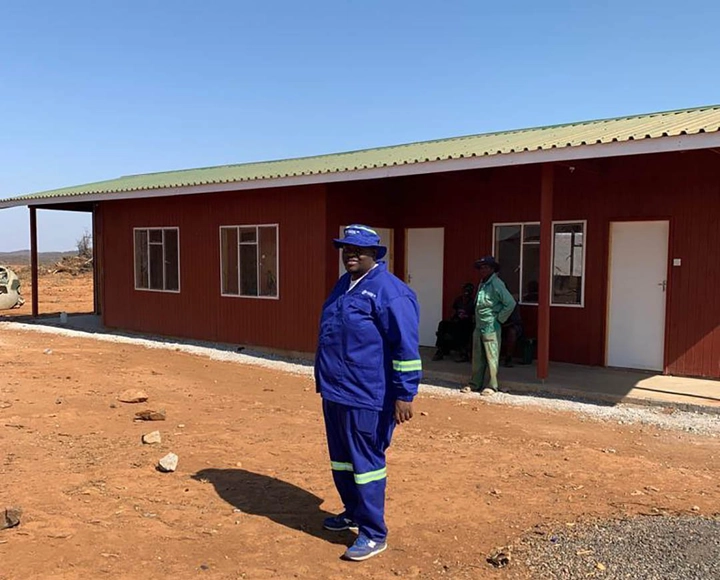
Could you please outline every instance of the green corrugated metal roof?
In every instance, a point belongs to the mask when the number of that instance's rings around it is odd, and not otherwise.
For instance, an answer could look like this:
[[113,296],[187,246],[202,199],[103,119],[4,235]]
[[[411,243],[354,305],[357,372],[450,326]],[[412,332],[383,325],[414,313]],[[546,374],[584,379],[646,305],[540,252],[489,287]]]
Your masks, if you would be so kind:
[[0,201],[36,201],[75,196],[143,191],[170,188],[276,179],[288,177],[317,175],[456,159],[489,156],[608,143],[715,132],[720,131],[720,105],[698,108],[517,130],[467,136],[350,152],[299,158],[126,176],[111,180],[31,194]]

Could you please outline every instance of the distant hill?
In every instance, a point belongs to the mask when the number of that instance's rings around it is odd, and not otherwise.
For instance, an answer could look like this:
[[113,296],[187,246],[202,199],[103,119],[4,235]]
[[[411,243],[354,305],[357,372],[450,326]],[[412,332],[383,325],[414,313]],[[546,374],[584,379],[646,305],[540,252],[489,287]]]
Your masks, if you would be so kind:
[[[5,265],[30,265],[30,250],[19,250],[21,251],[7,252],[0,252],[0,264]],[[38,260],[40,264],[53,264],[59,261],[65,256],[77,256],[77,251],[68,251],[64,252],[38,252]]]

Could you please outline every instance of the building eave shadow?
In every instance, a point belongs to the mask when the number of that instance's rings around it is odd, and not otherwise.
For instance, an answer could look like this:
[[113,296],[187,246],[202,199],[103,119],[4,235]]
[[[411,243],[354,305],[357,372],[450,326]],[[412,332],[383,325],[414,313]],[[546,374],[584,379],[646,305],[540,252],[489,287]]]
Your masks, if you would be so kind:
[[354,540],[354,535],[350,532],[330,532],[322,528],[322,522],[324,518],[335,515],[320,509],[323,499],[306,490],[291,483],[269,476],[241,469],[225,469],[208,468],[199,471],[191,477],[196,480],[211,483],[220,497],[229,504],[244,513],[265,517],[276,523],[293,530],[297,530],[334,544],[349,546]]

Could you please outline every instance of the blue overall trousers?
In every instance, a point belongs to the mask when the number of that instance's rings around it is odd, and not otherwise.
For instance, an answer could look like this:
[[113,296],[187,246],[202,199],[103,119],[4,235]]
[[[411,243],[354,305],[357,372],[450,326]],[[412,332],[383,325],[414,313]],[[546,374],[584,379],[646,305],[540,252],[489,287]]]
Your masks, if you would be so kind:
[[380,411],[351,407],[323,399],[323,408],[333,479],[345,508],[345,516],[357,523],[360,533],[377,542],[384,542],[388,533],[384,518],[384,509],[386,482],[387,477],[385,452],[390,444],[395,425],[393,409]]

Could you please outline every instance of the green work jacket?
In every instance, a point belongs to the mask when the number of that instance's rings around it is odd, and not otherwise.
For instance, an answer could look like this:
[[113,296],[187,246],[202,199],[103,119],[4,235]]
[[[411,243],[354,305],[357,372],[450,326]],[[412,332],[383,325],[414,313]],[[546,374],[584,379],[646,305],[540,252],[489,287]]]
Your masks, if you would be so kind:
[[475,312],[476,330],[484,334],[499,332],[499,326],[507,321],[516,306],[516,301],[507,289],[505,284],[496,274],[492,274],[487,280],[480,285],[476,300]]

